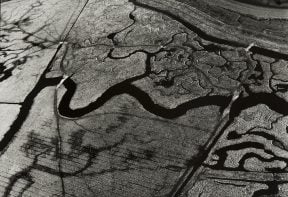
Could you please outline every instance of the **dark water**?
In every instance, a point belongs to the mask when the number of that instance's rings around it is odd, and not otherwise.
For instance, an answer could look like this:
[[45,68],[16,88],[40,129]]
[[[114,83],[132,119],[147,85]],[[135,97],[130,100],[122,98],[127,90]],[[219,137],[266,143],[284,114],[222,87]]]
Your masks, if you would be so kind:
[[288,8],[288,0],[233,0],[236,1],[248,4],[250,4],[258,6],[266,7],[279,8]]

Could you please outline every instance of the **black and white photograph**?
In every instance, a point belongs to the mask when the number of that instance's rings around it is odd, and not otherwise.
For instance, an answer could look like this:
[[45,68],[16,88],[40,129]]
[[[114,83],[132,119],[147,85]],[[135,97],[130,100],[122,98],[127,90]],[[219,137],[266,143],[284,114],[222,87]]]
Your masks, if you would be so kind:
[[0,197],[288,197],[288,0],[0,0]]

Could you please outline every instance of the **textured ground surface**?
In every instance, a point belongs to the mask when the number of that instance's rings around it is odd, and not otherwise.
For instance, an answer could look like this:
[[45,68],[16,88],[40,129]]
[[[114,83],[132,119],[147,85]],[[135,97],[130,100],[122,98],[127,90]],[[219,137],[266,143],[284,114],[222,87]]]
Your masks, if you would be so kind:
[[288,18],[287,1],[242,0],[62,0],[5,0],[1,2],[0,64],[0,193],[4,196],[58,196],[143,197],[158,196],[215,197],[243,197],[288,196]]

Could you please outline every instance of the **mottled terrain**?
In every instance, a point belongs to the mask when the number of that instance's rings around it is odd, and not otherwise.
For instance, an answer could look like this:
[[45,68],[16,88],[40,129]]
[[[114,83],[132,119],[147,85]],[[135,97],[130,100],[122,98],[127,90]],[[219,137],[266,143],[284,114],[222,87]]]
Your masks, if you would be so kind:
[[288,17],[287,2],[283,1],[184,0],[55,0],[12,0],[1,2],[0,63],[0,193],[4,196],[66,196],[135,197],[166,196],[209,197],[233,197],[288,196],[288,136]]

